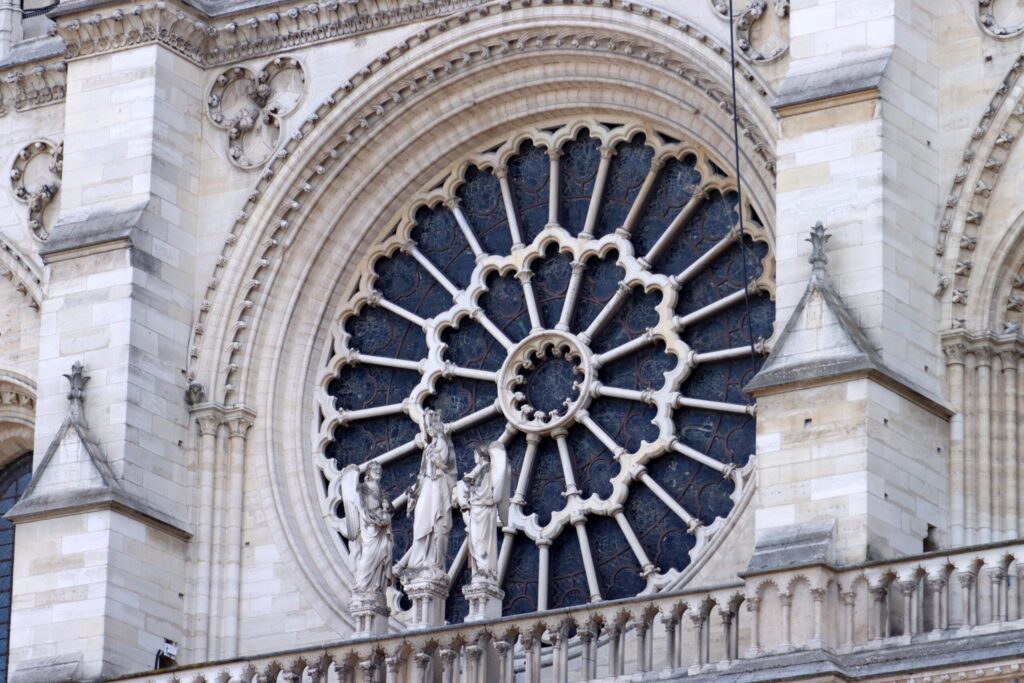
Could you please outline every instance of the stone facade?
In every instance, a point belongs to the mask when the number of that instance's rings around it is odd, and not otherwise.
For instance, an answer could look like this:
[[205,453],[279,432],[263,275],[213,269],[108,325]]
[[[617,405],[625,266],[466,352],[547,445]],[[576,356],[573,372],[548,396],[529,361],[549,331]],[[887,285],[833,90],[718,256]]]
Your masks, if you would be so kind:
[[[1024,14],[1009,0],[671,0],[62,1],[56,4],[0,0],[0,157],[11,176],[0,210],[0,465],[34,452],[34,482],[7,515],[15,524],[8,681],[327,681],[583,680],[660,671],[668,678],[768,680],[1016,680],[1024,663],[1021,558],[1024,434],[1024,243],[1020,200],[1024,163],[1014,148],[1024,129]],[[497,383],[508,394],[445,418],[462,459],[459,433],[504,415],[509,425],[489,437],[508,447],[512,477],[498,577],[528,565],[523,607],[492,618],[511,585],[486,587],[487,613],[444,625],[444,593],[457,594],[467,552],[452,544],[448,580],[423,588],[423,619],[409,614],[394,589],[381,601],[353,601],[350,544],[340,509],[341,429],[366,419],[404,436],[373,455],[398,493],[416,474],[386,467],[421,449],[424,407],[453,411],[443,388],[464,381]],[[515,395],[536,365],[566,353],[580,374],[562,424],[548,428]],[[349,322],[381,309],[426,335],[422,353],[356,348]],[[450,314],[413,312],[382,273],[407,259],[428,276],[416,286],[452,297]],[[635,339],[602,348],[565,307],[561,319],[543,320],[548,303],[578,299]],[[371,380],[343,373],[360,366],[416,379],[398,398],[341,406]],[[453,361],[451,331],[475,326],[492,339],[500,370]],[[615,387],[600,373],[647,347],[664,386]],[[478,222],[485,213],[464,188],[486,180],[508,255],[497,259]],[[427,253],[427,214],[469,247],[440,266]],[[521,323],[501,322],[487,304],[504,277],[522,291]],[[633,329],[618,308],[634,290],[669,301]],[[695,449],[699,412],[734,416],[734,431]],[[602,300],[586,265],[628,251]],[[530,147],[547,189],[530,210],[521,190]],[[565,254],[568,285],[548,297],[547,249]],[[691,168],[698,179],[674,205],[664,177]],[[591,177],[577,179],[574,141],[593,141]],[[657,463],[671,458],[696,472],[694,494]],[[731,324],[716,347],[700,348],[700,322]],[[636,404],[613,430],[600,400]],[[686,266],[663,274],[656,265],[695,245]],[[405,493],[394,498],[396,547],[403,541]],[[701,272],[716,272],[715,296],[694,295]],[[647,240],[656,201],[667,206],[661,232]],[[585,438],[597,440],[585,472],[574,459]],[[643,165],[626,167],[627,144],[651,151]],[[719,363],[737,373],[711,376],[695,394],[701,370]],[[158,650],[183,671],[150,674]],[[573,570],[560,563],[566,542],[581,550]],[[538,514],[544,486],[552,487],[553,515]],[[636,572],[606,575],[617,556]],[[662,516],[651,522],[636,501],[650,501]],[[531,343],[509,338],[520,323]]]

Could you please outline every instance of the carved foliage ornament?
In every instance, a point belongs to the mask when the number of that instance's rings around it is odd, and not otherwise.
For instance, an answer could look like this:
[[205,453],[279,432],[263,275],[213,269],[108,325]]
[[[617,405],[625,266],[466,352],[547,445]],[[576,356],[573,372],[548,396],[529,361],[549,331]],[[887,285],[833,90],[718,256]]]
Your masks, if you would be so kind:
[[[472,470],[474,448],[498,441],[508,452],[511,498],[497,570],[507,614],[628,596],[674,584],[690,561],[703,553],[746,488],[744,482],[754,448],[754,409],[740,390],[763,360],[750,354],[745,297],[754,336],[772,336],[772,263],[767,234],[749,206],[737,207],[735,182],[705,150],[640,124],[583,121],[520,132],[495,148],[453,166],[441,187],[423,191],[403,212],[390,236],[371,248],[360,268],[357,288],[332,328],[331,355],[322,372],[317,396],[321,420],[317,465],[325,480],[324,514],[340,530],[343,468],[377,462],[383,467],[382,485],[398,509],[410,503],[402,493],[416,478],[425,440],[418,435],[429,411],[436,411],[451,438],[460,476]],[[468,581],[462,528],[452,528],[446,569],[453,582],[447,619],[458,622],[466,614],[458,583]],[[395,514],[395,560],[400,566],[414,542],[406,515]],[[745,212],[747,233],[740,238],[738,211]]]
[[282,136],[282,119],[296,108],[305,90],[305,73],[299,62],[290,57],[278,57],[257,72],[243,66],[228,68],[215,79],[207,101],[207,112],[214,125],[228,132],[228,158],[234,165],[247,170],[259,167],[268,161],[277,148]]
[[47,240],[49,233],[46,224],[48,217],[47,209],[59,191],[63,159],[63,143],[56,144],[46,140],[38,140],[29,144],[18,152],[10,172],[11,186],[15,197],[29,207],[29,229],[38,240]]
[[1024,6],[1019,2],[1008,0],[977,0],[976,13],[979,25],[985,33],[1000,39],[1008,39],[1016,37],[1024,32]]
[[[776,61],[785,55],[789,48],[789,24],[790,0],[747,0],[743,9],[735,12],[735,7],[743,0],[736,0],[734,7],[734,14],[731,18],[736,35],[736,45],[738,50],[752,62],[764,64]],[[729,0],[711,0],[712,6],[718,16],[724,19],[729,19]]]

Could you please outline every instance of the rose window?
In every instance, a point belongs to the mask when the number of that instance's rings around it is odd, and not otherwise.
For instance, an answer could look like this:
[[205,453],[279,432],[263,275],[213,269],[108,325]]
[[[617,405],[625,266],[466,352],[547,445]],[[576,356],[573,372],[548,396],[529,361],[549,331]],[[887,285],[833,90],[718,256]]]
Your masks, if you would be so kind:
[[[754,408],[741,389],[760,365],[774,315],[769,237],[751,206],[738,207],[735,181],[707,151],[643,125],[587,121],[525,131],[452,167],[417,196],[363,260],[351,299],[334,325],[331,351],[320,382],[320,455],[325,515],[340,527],[339,471],[346,465],[377,461],[384,467],[382,485],[394,502],[395,562],[407,553],[412,536],[403,493],[416,478],[421,455],[420,427],[426,407],[439,412],[453,437],[460,477],[473,466],[473,447],[500,439],[509,450],[512,502],[498,553],[505,614],[568,606],[679,586],[688,565],[709,549],[741,495],[754,446]],[[461,518],[456,513],[449,545],[449,621],[461,621],[467,609],[460,589],[469,577]],[[745,229],[741,243],[738,217],[742,209]]]

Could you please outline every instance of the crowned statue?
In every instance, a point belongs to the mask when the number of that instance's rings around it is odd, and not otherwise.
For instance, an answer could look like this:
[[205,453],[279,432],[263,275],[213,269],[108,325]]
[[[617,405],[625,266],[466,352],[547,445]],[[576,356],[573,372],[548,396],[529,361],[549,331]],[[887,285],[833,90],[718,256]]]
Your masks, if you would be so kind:
[[436,579],[447,579],[446,562],[448,540],[452,525],[452,494],[457,478],[456,460],[454,446],[439,413],[431,409],[425,409],[422,437],[424,443],[420,469],[417,479],[408,492],[408,514],[413,517],[413,536],[410,550],[399,566],[404,582],[417,578]]
[[472,584],[486,583],[497,586],[498,580],[498,531],[507,519],[509,500],[508,488],[509,468],[505,446],[496,440],[486,447],[478,446],[474,451],[474,466],[456,486],[456,499],[465,520]]
[[353,597],[352,612],[357,621],[357,633],[382,633],[386,628],[386,590],[392,583],[391,561],[393,548],[392,517],[392,505],[385,497],[380,485],[382,469],[379,463],[369,462],[361,482],[358,465],[349,465],[342,470],[341,484],[345,521],[344,535],[349,539],[353,574]]

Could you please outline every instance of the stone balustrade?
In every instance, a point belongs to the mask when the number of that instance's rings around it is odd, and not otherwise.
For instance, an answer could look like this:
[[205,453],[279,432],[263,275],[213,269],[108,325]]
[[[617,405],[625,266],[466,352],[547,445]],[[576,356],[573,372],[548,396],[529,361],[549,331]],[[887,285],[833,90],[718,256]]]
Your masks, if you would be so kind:
[[[560,683],[656,673],[662,678],[690,677],[742,668],[753,660],[815,650],[831,653],[831,661],[867,652],[875,663],[909,646],[943,645],[944,650],[969,653],[988,635],[1024,629],[1024,543],[1014,542],[930,553],[898,560],[843,567],[819,565],[747,574],[732,584],[586,605],[495,620],[332,643],[305,649],[139,675],[118,680],[157,683],[286,683],[514,683]],[[1005,671],[1020,671],[1019,662]]]

